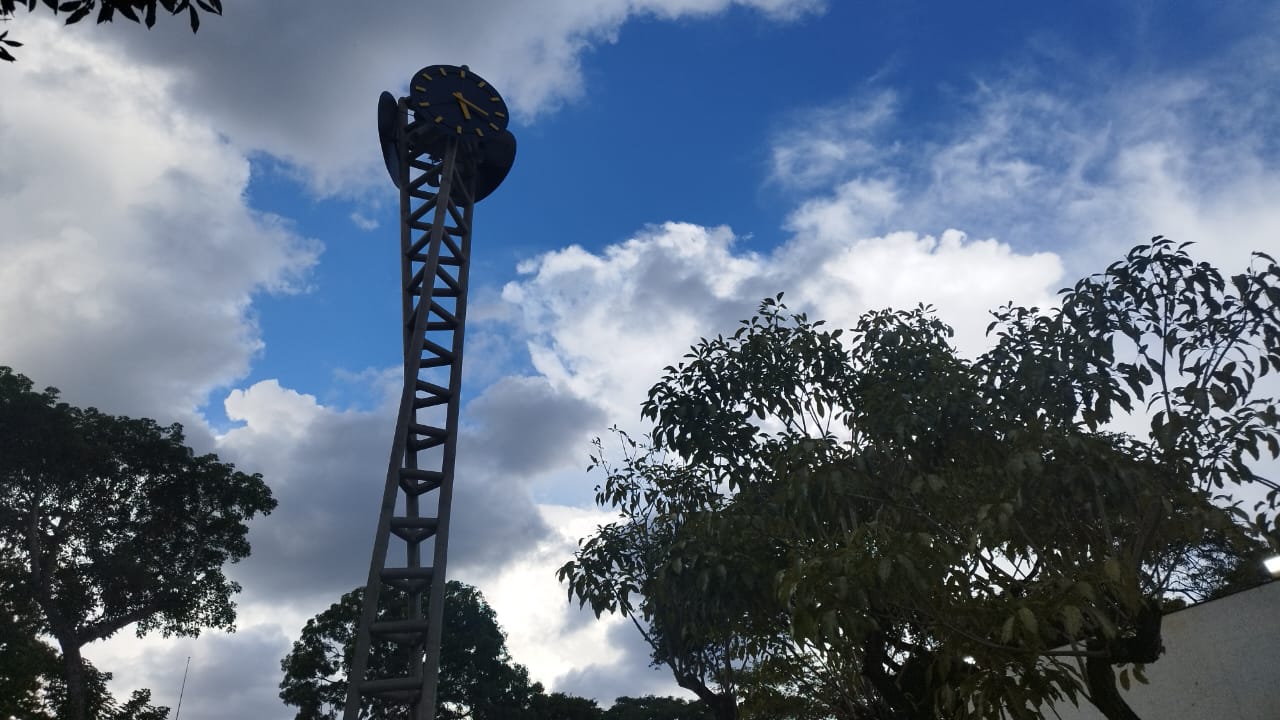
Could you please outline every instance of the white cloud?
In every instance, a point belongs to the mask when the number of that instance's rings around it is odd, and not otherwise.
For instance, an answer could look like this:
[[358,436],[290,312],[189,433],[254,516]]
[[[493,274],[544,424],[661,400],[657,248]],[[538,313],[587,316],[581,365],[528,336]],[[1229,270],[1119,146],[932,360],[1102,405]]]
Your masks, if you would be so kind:
[[834,178],[846,177],[857,169],[884,162],[894,151],[894,146],[882,146],[877,142],[899,109],[899,99],[893,91],[879,90],[864,98],[860,96],[841,104],[799,112],[788,122],[787,141],[775,143],[771,149],[772,180],[787,185],[809,189],[827,184]]
[[[578,540],[593,533],[597,525],[612,521],[613,514],[590,509],[557,505],[541,505],[538,510],[546,523],[556,530],[518,563],[495,575],[476,570],[460,574],[459,579],[480,586],[508,634],[508,646],[513,657],[530,668],[532,678],[551,689],[565,691],[575,674],[586,667],[647,666],[647,651],[636,652],[610,640],[619,633],[636,633],[630,623],[619,617],[607,616],[597,622],[590,609],[567,603],[565,589],[556,579],[554,571],[570,558]],[[596,698],[607,705],[617,696],[599,688],[572,687],[571,692]]]
[[[519,119],[527,120],[580,96],[584,89],[580,58],[589,47],[614,41],[628,18],[651,15],[666,19],[707,16],[735,5],[758,10],[777,20],[791,20],[822,11],[821,0],[571,0],[483,0],[461,3],[391,0],[362,4],[354,12],[344,0],[274,0],[228,6],[225,16],[208,18],[194,38],[181,22],[160,23],[143,37],[137,27],[95,28],[87,41],[106,44],[132,61],[167,68],[173,77],[168,100],[201,114],[240,148],[265,151],[296,166],[302,179],[322,193],[350,193],[386,185],[374,125],[375,101],[380,90],[407,93],[407,80],[418,68],[435,63],[468,64],[500,88]],[[24,62],[43,53],[48,47],[34,42],[24,49]]]
[[[938,133],[923,141],[898,130],[911,125],[895,92],[875,87],[808,113],[825,119],[806,133],[778,135],[773,148],[773,179],[805,198],[789,219],[792,231],[849,238],[957,227],[976,237],[992,237],[1020,250],[1041,250],[1062,253],[1069,277],[1094,271],[1157,233],[1199,243],[1202,256],[1227,268],[1243,264],[1250,250],[1280,247],[1280,206],[1268,199],[1280,196],[1280,144],[1276,143],[1280,97],[1271,78],[1280,61],[1280,41],[1263,32],[1218,55],[1175,73],[1116,74],[1086,58],[1066,58],[1074,67],[1061,72],[1088,75],[1087,92],[1063,77],[1046,77],[1027,69],[976,82],[968,93],[953,95]],[[1275,12],[1258,22],[1275,26]]]
[[118,64],[100,49],[77,42],[49,23],[32,23],[21,28],[29,48],[40,48],[5,70],[0,117],[0,219],[0,357],[38,382],[62,386],[69,401],[98,404],[113,412],[188,419],[210,390],[243,375],[263,343],[250,306],[257,293],[302,291],[320,248],[297,235],[284,220],[253,211],[244,204],[249,163],[198,117],[168,100],[169,79],[163,72]]
[[[210,697],[221,684],[253,669],[255,682],[238,684],[233,701],[251,717],[286,717],[276,695],[279,662],[306,619],[321,611],[366,578],[390,445],[396,396],[369,412],[340,411],[270,380],[228,394],[227,416],[241,425],[218,439],[217,453],[245,469],[262,472],[280,505],[270,516],[255,519],[251,529],[252,556],[228,571],[245,589],[237,599],[242,633],[210,633],[198,641],[121,637],[90,647],[89,656],[104,669],[130,668],[116,677],[118,691],[146,685],[159,692],[171,681],[171,664],[190,654]],[[599,421],[574,398],[548,396],[543,380],[515,378],[498,384],[494,396],[481,395],[463,412],[469,422],[461,435],[450,539],[449,577],[477,584],[499,610],[498,620],[510,630],[516,661],[533,664],[535,676],[550,684],[576,663],[617,656],[603,641],[607,631],[567,605],[552,572],[570,556],[574,541],[603,515],[595,511],[535,506],[530,487],[542,473],[580,465],[585,423]],[[192,717],[212,717],[218,706],[208,703]],[[526,414],[540,407],[554,411],[532,419]],[[532,434],[523,418],[541,425]],[[144,661],[157,655],[165,662]]]
[[221,720],[225,718],[285,718],[293,716],[284,710],[277,696],[280,677],[279,661],[288,651],[294,639],[282,632],[280,616],[258,623],[242,622],[236,633],[210,632],[197,639],[186,638],[174,639],[150,638],[141,641],[121,636],[86,647],[86,655],[98,668],[113,672],[112,689],[121,697],[127,697],[130,690],[146,687],[152,690],[152,704],[170,707],[172,718],[181,696],[181,717],[193,720]]
[[927,302],[944,309],[944,317],[959,328],[962,347],[974,352],[982,347],[988,310],[1010,300],[1023,304],[1047,304],[1061,279],[1060,262],[1050,253],[1024,254],[994,240],[972,241],[956,230],[946,231],[939,239],[906,231],[871,238],[847,231],[858,223],[829,222],[816,216],[792,224],[799,234],[767,256],[735,250],[732,231],[671,222],[594,254],[575,246],[536,257],[521,266],[525,277],[506,285],[503,297],[518,309],[534,367],[556,387],[599,404],[614,423],[629,424],[638,419],[639,405],[665,365],[675,364],[699,337],[732,332],[738,321],[749,316],[763,297],[786,291],[792,308],[849,328],[862,312],[891,305],[901,307]]
[[366,231],[371,231],[379,228],[379,223],[377,219],[368,217],[359,212],[353,212],[350,216],[351,221],[360,229]]
[[634,417],[645,389],[656,380],[663,365],[675,361],[697,337],[744,315],[754,305],[755,291],[745,292],[742,284],[759,276],[763,260],[755,255],[733,253],[733,233],[727,228],[705,228],[680,222],[644,230],[632,239],[595,254],[575,246],[541,255],[520,266],[526,278],[507,284],[502,297],[518,309],[520,325],[529,338],[529,350],[534,367],[555,386],[600,404],[613,417]]
[[[956,330],[955,343],[961,351],[974,356],[988,346],[984,331],[990,320],[989,311],[1011,300],[1019,305],[1044,307],[1054,303],[1053,292],[1062,282],[1061,260],[1051,252],[1021,253],[998,240],[970,240],[961,232],[950,228],[937,237],[902,231],[879,237],[858,240],[833,249],[825,258],[811,260],[807,277],[794,296],[812,309],[814,318],[830,318],[834,324],[849,326],[866,310],[885,308],[910,308],[922,303],[936,307],[941,317]],[[813,237],[829,247],[833,244],[825,233],[825,227],[813,227]],[[797,241],[791,250],[805,255],[803,244]]]

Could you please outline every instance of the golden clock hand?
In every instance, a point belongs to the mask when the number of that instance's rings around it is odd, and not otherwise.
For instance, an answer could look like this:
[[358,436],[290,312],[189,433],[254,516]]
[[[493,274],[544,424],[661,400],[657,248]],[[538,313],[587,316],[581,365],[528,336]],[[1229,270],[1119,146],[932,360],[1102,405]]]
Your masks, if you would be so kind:
[[469,120],[471,119],[471,115],[467,106],[464,99],[459,96],[457,99],[464,118],[464,119]]
[[481,115],[487,117],[489,113],[479,106],[464,97],[461,92],[454,92],[453,95],[459,102],[469,106]]

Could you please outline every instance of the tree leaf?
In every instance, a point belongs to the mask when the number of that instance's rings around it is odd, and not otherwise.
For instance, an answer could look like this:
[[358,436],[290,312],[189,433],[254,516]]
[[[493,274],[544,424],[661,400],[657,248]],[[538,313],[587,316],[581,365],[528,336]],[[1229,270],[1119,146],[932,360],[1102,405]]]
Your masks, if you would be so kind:
[[91,12],[91,7],[86,5],[77,10],[67,17],[64,24],[69,25],[74,24],[79,22]]
[[1034,613],[1028,607],[1022,606],[1017,611],[1017,615],[1022,625],[1028,634],[1033,636],[1038,635],[1038,631],[1037,622]]
[[1083,624],[1083,616],[1079,608],[1073,605],[1064,605],[1061,610],[1063,617],[1063,621],[1064,627],[1069,637],[1073,638],[1078,638]]

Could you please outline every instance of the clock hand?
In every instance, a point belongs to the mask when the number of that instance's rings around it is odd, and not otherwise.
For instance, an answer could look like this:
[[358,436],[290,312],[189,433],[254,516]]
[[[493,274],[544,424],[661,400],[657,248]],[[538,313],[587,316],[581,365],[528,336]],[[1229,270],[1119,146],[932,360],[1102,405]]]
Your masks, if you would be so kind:
[[469,120],[471,119],[471,115],[469,110],[462,97],[458,97],[458,103],[462,112],[464,119]]
[[461,92],[454,92],[453,96],[458,100],[460,104],[464,104],[469,106],[482,116],[487,117],[489,113],[474,103],[466,99]]

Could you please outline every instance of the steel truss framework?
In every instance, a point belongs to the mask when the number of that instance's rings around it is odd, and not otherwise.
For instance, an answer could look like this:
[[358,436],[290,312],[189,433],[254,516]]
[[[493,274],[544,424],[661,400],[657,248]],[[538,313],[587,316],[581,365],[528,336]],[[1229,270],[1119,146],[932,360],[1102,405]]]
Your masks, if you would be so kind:
[[[467,143],[450,138],[428,142],[427,129],[410,122],[405,100],[398,102],[399,177],[404,359],[404,382],[350,673],[344,720],[359,720],[362,704],[382,703],[407,709],[405,717],[426,720],[434,717],[441,640],[448,534],[456,451],[476,162]],[[389,677],[368,677],[372,657],[403,665],[406,674]],[[431,545],[431,563],[423,565],[427,545]],[[404,554],[389,552],[393,539]]]

